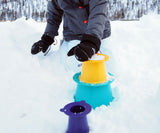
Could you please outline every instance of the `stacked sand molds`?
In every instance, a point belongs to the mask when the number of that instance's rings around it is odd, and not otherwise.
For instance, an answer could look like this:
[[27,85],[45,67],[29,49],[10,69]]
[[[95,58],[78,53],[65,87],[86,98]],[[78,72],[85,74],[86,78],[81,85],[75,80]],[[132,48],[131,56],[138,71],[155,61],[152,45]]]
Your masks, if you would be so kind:
[[109,58],[107,55],[99,54],[97,55],[99,56],[103,56],[104,58],[100,60],[92,60],[86,61],[82,63],[82,69],[81,73],[76,73],[73,77],[74,80],[77,84],[76,92],[74,97],[75,101],[79,101],[84,100],[89,104],[91,105],[91,107],[95,109],[95,108],[100,106],[103,105],[109,105],[113,100],[111,84],[114,80],[108,80],[109,73],[107,75],[105,64],[105,62],[109,60]]

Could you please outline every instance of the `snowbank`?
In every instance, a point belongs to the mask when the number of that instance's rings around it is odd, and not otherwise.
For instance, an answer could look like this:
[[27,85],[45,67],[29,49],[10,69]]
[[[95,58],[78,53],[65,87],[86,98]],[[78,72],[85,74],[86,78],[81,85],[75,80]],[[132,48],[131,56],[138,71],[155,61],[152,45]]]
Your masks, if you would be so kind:
[[[13,22],[0,22],[0,35],[1,39],[0,46],[0,103],[0,132],[3,133],[23,133],[64,133],[67,125],[67,116],[60,112],[59,109],[70,102],[72,102],[76,83],[72,80],[73,72],[66,72],[63,66],[58,63],[56,51],[48,56],[45,57],[41,54],[33,57],[30,53],[30,49],[33,43],[39,40],[45,28],[45,23],[38,23],[32,20],[27,21],[23,18]],[[112,57],[110,63],[116,70],[116,81],[114,85],[118,86],[119,98],[117,101],[112,102],[110,106],[102,106],[93,110],[88,116],[88,121],[91,129],[91,133],[140,133],[159,133],[160,131],[160,82],[159,78],[160,72],[160,47],[159,43],[160,27],[160,16],[152,14],[152,15],[145,16],[139,21],[124,21],[115,21],[111,22],[112,30],[112,36],[108,39],[108,43],[105,47],[112,52],[116,59],[115,63],[112,63]],[[58,46],[54,46],[57,51]]]

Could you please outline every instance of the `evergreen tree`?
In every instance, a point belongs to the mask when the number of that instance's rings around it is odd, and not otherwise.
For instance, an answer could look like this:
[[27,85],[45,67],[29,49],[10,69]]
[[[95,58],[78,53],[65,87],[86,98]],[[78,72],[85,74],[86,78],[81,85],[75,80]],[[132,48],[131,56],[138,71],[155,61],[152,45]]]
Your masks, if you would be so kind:
[[[149,12],[155,12],[158,14],[160,14],[160,0],[107,0],[107,13],[110,20],[130,20],[137,19],[141,17],[145,14],[145,15]],[[0,3],[0,21],[13,20],[17,20],[15,19],[19,18],[23,16],[27,18],[26,19],[32,18],[36,20],[37,21],[46,21],[46,20],[47,0],[1,0]]]

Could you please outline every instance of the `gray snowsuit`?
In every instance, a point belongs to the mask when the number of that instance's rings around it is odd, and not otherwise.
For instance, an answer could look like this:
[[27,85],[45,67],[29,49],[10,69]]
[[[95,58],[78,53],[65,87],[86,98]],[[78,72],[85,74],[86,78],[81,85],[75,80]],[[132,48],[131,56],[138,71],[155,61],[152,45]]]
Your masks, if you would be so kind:
[[47,24],[44,35],[45,34],[50,36],[53,38],[58,35],[58,32],[59,26],[63,18],[63,32],[64,40],[68,41],[73,40],[77,40],[75,39],[81,40],[82,35],[84,34],[88,34],[99,38],[100,40],[109,37],[111,33],[110,23],[107,17],[106,12],[107,14],[106,5],[107,4],[106,0],[50,0],[49,2],[48,0],[48,5],[47,10],[48,8],[47,15]]

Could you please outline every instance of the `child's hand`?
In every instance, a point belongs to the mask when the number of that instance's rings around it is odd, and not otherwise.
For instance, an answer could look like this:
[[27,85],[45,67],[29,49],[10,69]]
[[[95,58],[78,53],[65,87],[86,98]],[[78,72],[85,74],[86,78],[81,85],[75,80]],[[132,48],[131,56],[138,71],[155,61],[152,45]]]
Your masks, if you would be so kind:
[[91,47],[84,43],[81,43],[71,49],[68,53],[67,55],[70,56],[75,55],[76,59],[83,62],[83,61],[87,61],[88,59],[92,57],[92,55],[96,54],[95,53],[95,49]]
[[100,45],[100,40],[96,37],[90,36],[92,35],[87,35],[85,34],[82,38],[81,43],[74,47],[69,51],[67,55],[70,56],[75,55],[76,59],[83,62],[84,61],[85,61],[89,60],[92,56],[93,55],[99,51]]
[[44,54],[46,52],[48,48],[54,41],[52,38],[46,35],[43,35],[41,39],[42,40],[37,41],[39,42],[34,43],[31,49],[31,52],[33,55],[39,53],[41,50]]

